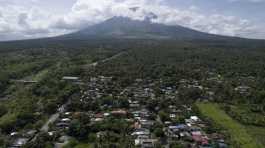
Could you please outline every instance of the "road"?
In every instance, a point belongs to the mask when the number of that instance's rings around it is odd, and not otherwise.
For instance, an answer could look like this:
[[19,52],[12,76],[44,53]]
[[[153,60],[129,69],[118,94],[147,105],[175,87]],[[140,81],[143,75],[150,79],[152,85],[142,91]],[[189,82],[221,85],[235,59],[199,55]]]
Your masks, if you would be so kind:
[[58,110],[58,112],[50,116],[50,117],[46,123],[41,127],[40,131],[44,132],[48,132],[49,130],[49,124],[52,124],[53,123],[59,118],[60,114],[64,112],[65,111],[65,107],[69,104],[70,104],[70,100],[67,101],[69,102],[67,102],[61,106]]
[[127,53],[127,51],[124,51],[120,52],[108,58],[95,62],[85,66],[86,67],[95,67],[99,64],[101,63],[105,63],[112,60],[117,58]]
[[125,54],[126,53],[128,52],[126,51],[122,51],[124,52],[121,52],[113,56],[108,58],[101,61],[101,63],[105,63],[119,57]]
[[[46,123],[41,127],[40,131],[43,132],[48,132],[49,130],[49,125],[52,124],[59,118],[60,114],[64,112],[65,111],[65,107],[69,104],[70,104],[70,100],[69,100],[59,108],[57,113],[54,114],[50,116]],[[31,141],[35,141],[39,134],[38,132]]]
[[[51,124],[55,122],[59,117],[60,113],[63,113],[65,111],[65,107],[69,104],[70,104],[70,100],[68,100],[68,102],[61,106],[58,110],[58,112],[50,116],[50,117],[46,123],[42,126],[41,131],[46,132],[50,131],[49,130],[49,124]],[[121,52],[108,58],[104,59],[100,61],[89,64],[89,66],[93,66],[94,67],[98,65],[98,63],[105,63],[119,57],[120,56],[126,53],[128,53],[124,51],[122,52]]]
[[[58,112],[50,116],[46,123],[41,127],[40,131],[44,132],[48,132],[49,130],[49,125],[54,123],[60,116],[61,113],[65,112],[65,109],[67,105],[71,103],[70,98],[68,101],[59,108],[58,107]],[[124,54],[128,52],[122,51],[124,52],[121,52],[111,57],[104,59],[100,61],[95,62],[88,65],[88,66],[92,66],[95,67],[100,63],[105,63],[110,61],[114,59],[119,57]],[[58,143],[55,144],[55,146],[56,148],[60,148],[67,144],[68,142],[68,140],[64,141],[66,142],[60,144]],[[37,136],[39,135],[37,133],[33,139],[33,141],[35,141]]]
[[[164,147],[163,145],[163,148],[169,148],[169,142],[167,137],[166,137],[162,140],[161,138],[161,143],[163,143]],[[161,119],[159,115],[157,115],[156,121],[161,124],[164,125],[164,124]],[[167,128],[163,127],[163,131],[167,130],[165,129]],[[163,141],[164,142],[162,142],[162,141]]]
[[65,136],[62,138],[64,142],[62,143],[56,143],[54,144],[54,148],[62,148],[70,142],[68,141],[72,138],[69,136]]
[[28,80],[10,80],[10,82],[21,83],[38,83],[38,81]]

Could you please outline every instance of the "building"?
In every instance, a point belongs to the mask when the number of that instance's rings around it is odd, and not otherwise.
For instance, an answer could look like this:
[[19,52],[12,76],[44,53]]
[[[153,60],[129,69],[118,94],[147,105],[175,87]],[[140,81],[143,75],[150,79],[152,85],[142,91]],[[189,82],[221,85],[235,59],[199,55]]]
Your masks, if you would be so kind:
[[24,146],[28,141],[30,139],[26,138],[19,138],[15,139],[13,143],[11,145],[12,148],[16,148]]
[[65,76],[61,79],[67,81],[78,81],[79,79],[79,77],[73,77],[69,76]]

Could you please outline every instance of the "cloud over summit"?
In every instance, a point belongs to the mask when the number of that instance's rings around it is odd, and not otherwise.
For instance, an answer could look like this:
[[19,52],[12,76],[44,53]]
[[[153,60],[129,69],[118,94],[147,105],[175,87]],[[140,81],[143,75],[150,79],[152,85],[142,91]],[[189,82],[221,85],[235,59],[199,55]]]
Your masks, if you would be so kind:
[[249,37],[249,32],[254,31],[258,28],[249,21],[250,20],[240,18],[233,16],[229,16],[216,13],[208,15],[201,13],[200,9],[195,6],[192,6],[187,9],[181,9],[167,5],[165,0],[86,0],[77,0],[73,5],[70,11],[64,14],[53,14],[53,12],[46,11],[38,5],[38,1],[34,1],[34,7],[30,6],[20,6],[12,4],[5,6],[0,6],[0,28],[1,36],[5,36],[5,39],[19,39],[41,37],[53,36],[71,32],[103,21],[115,16],[123,16],[138,20],[145,20],[148,16],[150,20],[157,23],[161,23],[169,25],[181,25],[202,31],[217,34],[236,36]]

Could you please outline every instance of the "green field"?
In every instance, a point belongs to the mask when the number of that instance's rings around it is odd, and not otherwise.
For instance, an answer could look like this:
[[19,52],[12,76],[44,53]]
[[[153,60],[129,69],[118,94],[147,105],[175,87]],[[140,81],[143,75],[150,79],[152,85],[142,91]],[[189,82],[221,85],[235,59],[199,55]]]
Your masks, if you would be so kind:
[[45,69],[38,72],[38,73],[30,77],[32,78],[30,80],[36,81],[40,81],[49,71],[49,69]]
[[228,132],[231,137],[231,140],[234,147],[247,148],[261,148],[262,146],[257,143],[255,139],[253,139],[252,135],[248,134],[248,132],[245,127],[236,121],[234,120],[223,111],[218,105],[219,104],[207,103],[197,103],[196,105],[198,108],[201,114],[206,117],[211,119],[214,123],[220,126],[225,130]]
[[250,126],[246,126],[246,128],[249,134],[250,134],[256,139],[258,143],[263,145],[264,148],[265,146],[265,137],[264,139],[265,135],[265,127]]
[[63,148],[90,148],[94,147],[93,144],[86,143],[77,141],[76,139],[71,139],[67,145],[63,146]]
[[77,145],[73,148],[90,148],[93,147],[89,144],[81,144],[83,143]]

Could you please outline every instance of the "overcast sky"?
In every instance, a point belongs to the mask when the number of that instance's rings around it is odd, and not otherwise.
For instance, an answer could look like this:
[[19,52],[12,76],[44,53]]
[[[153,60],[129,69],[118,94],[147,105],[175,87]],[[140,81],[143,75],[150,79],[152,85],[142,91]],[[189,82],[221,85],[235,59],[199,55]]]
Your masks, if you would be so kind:
[[151,21],[171,25],[180,25],[192,28],[201,31],[218,34],[251,38],[258,38],[265,39],[265,0],[0,0],[0,40],[12,40],[34,38],[55,36],[75,31],[88,26],[101,22],[114,16],[124,16],[139,20],[144,19],[146,15],[150,14],[151,12],[159,16]]

